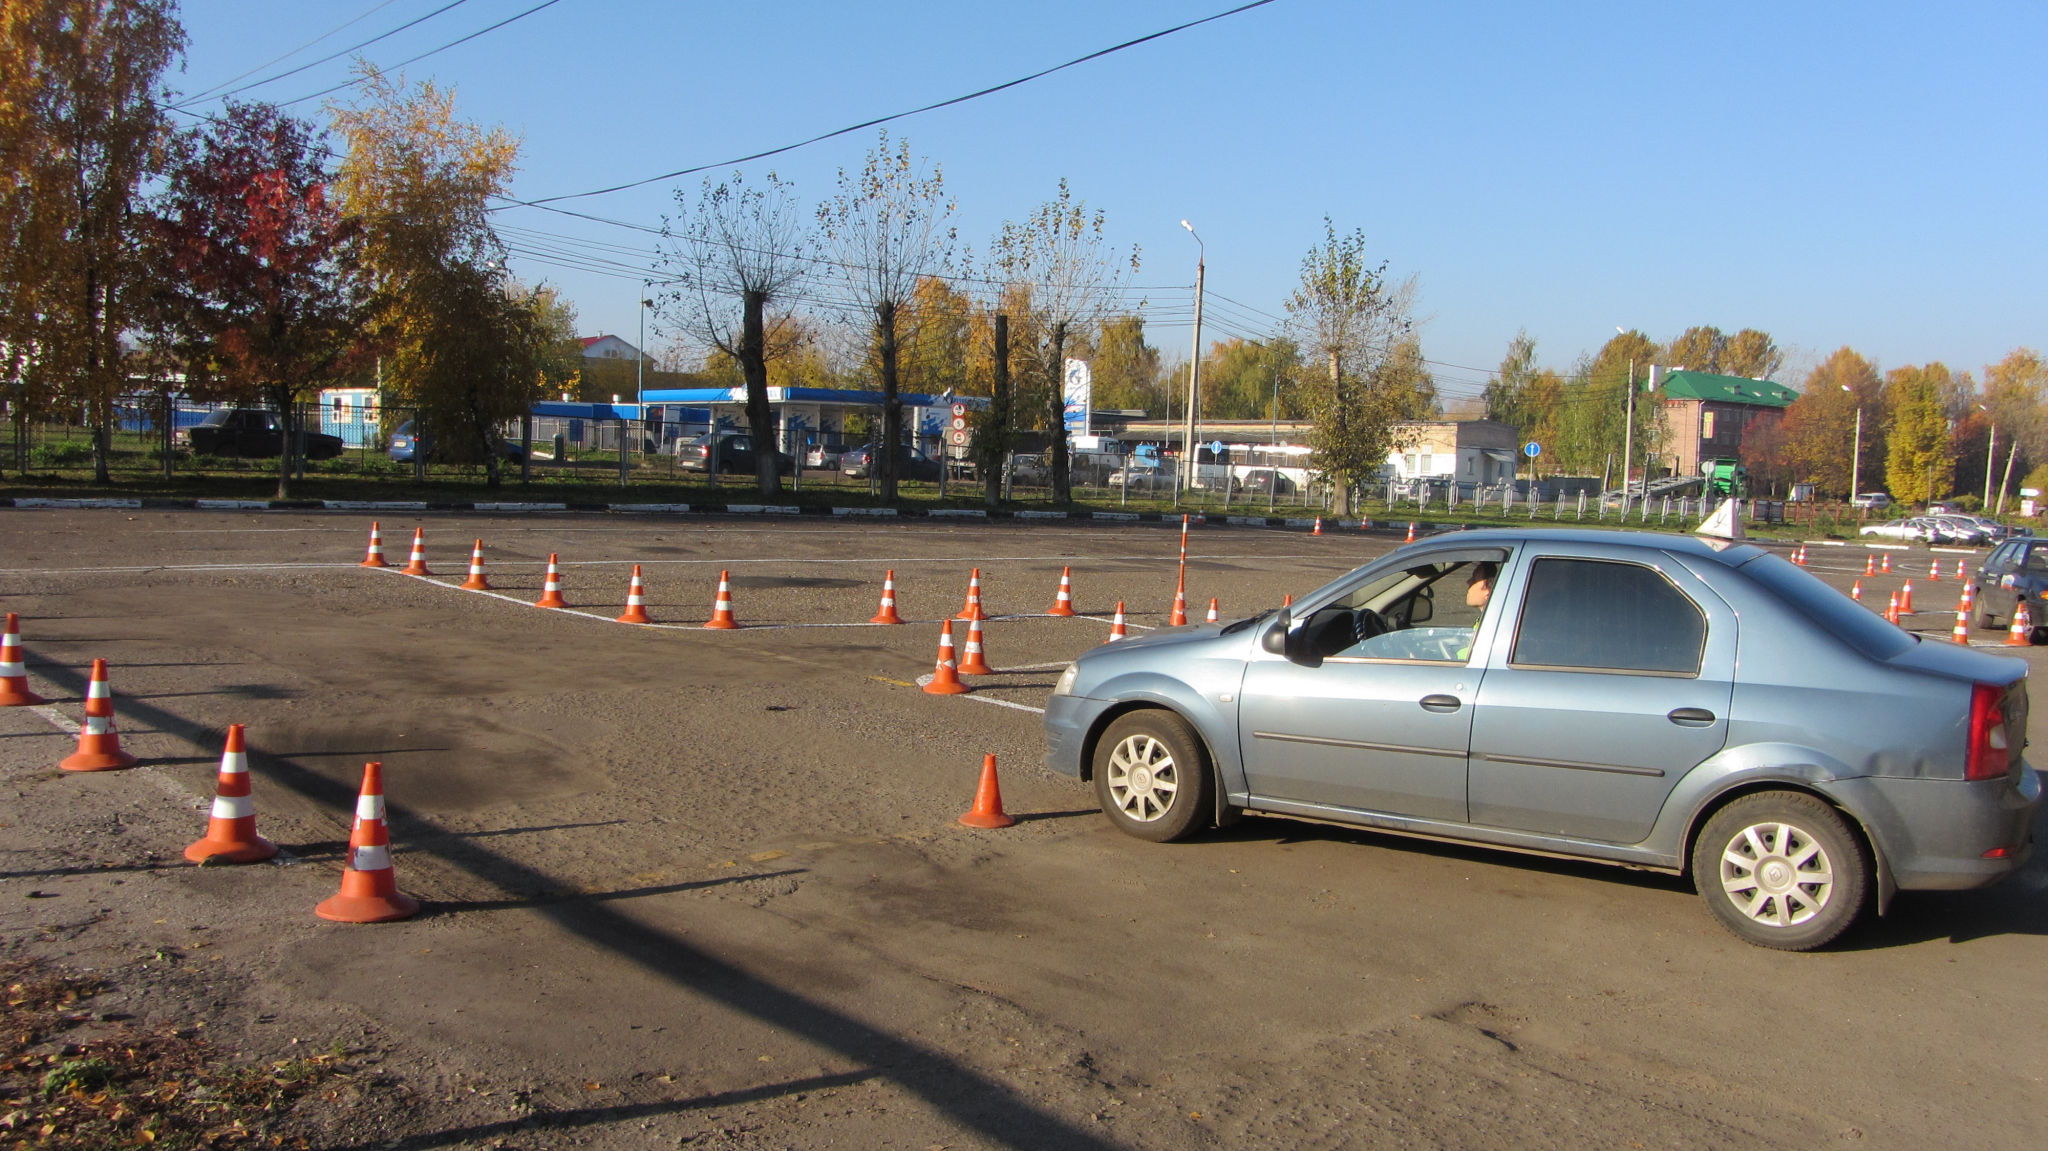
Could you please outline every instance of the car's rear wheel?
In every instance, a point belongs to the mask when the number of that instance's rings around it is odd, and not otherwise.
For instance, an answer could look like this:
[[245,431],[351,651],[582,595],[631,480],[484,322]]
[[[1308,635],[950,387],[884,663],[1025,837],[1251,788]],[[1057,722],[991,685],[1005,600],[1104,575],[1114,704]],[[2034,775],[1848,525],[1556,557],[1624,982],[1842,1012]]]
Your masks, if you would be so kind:
[[1692,873],[1698,893],[1725,927],[1747,942],[1774,949],[1804,951],[1822,947],[1844,933],[1861,916],[1873,885],[1873,865],[1864,844],[1837,810],[1817,798],[1798,792],[1770,791],[1739,797],[1715,813],[1703,828],[1693,852]]
[[1128,713],[1113,721],[1097,742],[1092,765],[1094,783],[1102,810],[1120,831],[1155,843],[1183,840],[1206,828],[1213,805],[1211,795],[1212,775],[1205,747],[1193,728],[1180,716],[1163,710],[1147,709]]

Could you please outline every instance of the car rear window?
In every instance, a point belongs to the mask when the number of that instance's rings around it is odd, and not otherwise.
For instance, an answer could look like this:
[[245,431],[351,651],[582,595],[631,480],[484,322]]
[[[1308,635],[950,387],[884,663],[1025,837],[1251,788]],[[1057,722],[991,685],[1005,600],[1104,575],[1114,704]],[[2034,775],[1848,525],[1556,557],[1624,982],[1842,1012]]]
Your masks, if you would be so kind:
[[1766,553],[1742,565],[1738,570],[1827,631],[1873,659],[1890,659],[1911,647],[1915,640],[1907,633],[1803,569],[1774,554]]

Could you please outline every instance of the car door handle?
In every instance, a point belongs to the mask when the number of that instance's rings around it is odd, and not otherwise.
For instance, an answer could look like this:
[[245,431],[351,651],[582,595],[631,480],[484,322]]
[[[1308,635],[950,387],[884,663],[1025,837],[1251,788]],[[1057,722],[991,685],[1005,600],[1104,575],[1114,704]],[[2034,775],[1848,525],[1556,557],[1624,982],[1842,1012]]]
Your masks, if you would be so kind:
[[1715,714],[1705,709],[1688,707],[1682,707],[1673,710],[1666,715],[1672,723],[1682,726],[1705,726],[1713,724],[1716,720]]
[[1445,694],[1433,694],[1423,697],[1419,702],[1421,707],[1432,712],[1444,713],[1455,712],[1461,708],[1462,702],[1458,697]]

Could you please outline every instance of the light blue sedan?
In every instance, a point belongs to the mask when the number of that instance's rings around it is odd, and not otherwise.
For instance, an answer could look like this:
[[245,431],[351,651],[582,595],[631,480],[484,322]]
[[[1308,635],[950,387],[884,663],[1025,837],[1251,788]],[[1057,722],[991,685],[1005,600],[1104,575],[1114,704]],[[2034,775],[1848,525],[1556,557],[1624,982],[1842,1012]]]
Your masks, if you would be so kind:
[[1761,946],[1801,951],[1825,945],[1901,889],[1966,889],[1994,883],[2023,864],[2042,783],[2021,756],[2027,719],[2026,663],[1908,634],[1782,558],[1745,543],[1643,533],[1493,529],[1412,543],[1282,608],[1239,621],[1170,629],[1088,651],[1060,677],[1044,716],[1050,768],[1094,783],[1103,811],[1118,828],[1148,841],[1179,841],[1253,810],[1690,874],[1709,908],[1737,936]]

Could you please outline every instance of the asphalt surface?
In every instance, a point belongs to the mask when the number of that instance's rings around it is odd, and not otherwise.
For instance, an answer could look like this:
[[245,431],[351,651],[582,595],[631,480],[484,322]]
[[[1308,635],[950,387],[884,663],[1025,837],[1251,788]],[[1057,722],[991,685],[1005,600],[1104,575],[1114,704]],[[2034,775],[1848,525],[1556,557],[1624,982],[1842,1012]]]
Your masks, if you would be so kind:
[[[1084,785],[1043,772],[1037,713],[1063,661],[1102,641],[1119,598],[1135,627],[1165,623],[1179,534],[1170,527],[448,515],[384,522],[386,554],[401,565],[415,523],[425,525],[436,582],[358,568],[368,519],[349,514],[18,511],[0,517],[0,603],[23,616],[31,679],[56,710],[1,709],[0,935],[10,950],[107,967],[168,951],[191,973],[178,994],[139,1004],[148,1017],[195,1015],[250,1053],[347,1041],[377,1049],[397,1084],[382,1120],[336,1132],[334,1147],[1485,1147],[2028,1146],[2042,1143],[2048,857],[1984,892],[1900,895],[1890,914],[1820,954],[1790,955],[1745,946],[1716,925],[1681,879],[1260,817],[1187,845],[1147,845],[1114,832]],[[1190,608],[1220,598],[1226,619],[1301,594],[1392,546],[1384,537],[1213,527],[1191,536]],[[310,914],[334,888],[362,762],[385,762],[400,884],[428,906],[408,923],[348,928]],[[248,724],[260,825],[298,864],[192,869],[177,854],[201,829],[223,727]],[[977,564],[986,584],[990,678],[972,697],[935,698],[913,688]],[[151,766],[127,773],[56,773],[93,657],[109,659],[124,740]],[[983,754],[996,753],[1015,829],[959,828]],[[1956,583],[1926,584],[1927,553],[1915,550],[1917,627],[1947,634]],[[642,563],[657,629],[616,626],[631,563]],[[1862,572],[1862,548],[1813,548],[1811,570],[1844,588]],[[703,631],[720,570],[732,572],[740,632]],[[552,551],[577,615],[531,609]],[[501,598],[455,590],[477,536]],[[865,627],[890,567],[907,627]],[[1046,618],[1062,565],[1072,566],[1079,619]],[[1905,574],[1863,581],[1880,603]]]

